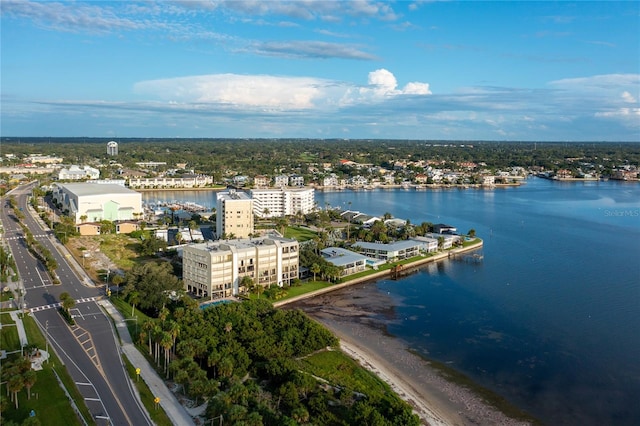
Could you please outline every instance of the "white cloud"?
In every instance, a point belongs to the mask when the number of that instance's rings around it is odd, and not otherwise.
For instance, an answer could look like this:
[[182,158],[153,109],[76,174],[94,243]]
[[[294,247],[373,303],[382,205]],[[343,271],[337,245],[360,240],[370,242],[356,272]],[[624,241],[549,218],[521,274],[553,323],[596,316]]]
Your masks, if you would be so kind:
[[190,104],[216,104],[220,107],[239,109],[245,108],[256,109],[264,108],[273,111],[321,109],[335,109],[341,106],[354,105],[406,95],[427,95],[431,93],[427,83],[412,82],[408,84],[401,90],[397,90],[397,80],[391,72],[382,69],[370,72],[367,86],[359,88],[351,83],[308,77],[298,77],[259,75],[218,74],[172,78],[139,82],[134,85],[134,92],[167,102]]
[[598,92],[613,91],[619,93],[623,89],[633,90],[634,87],[637,92],[640,82],[640,74],[607,74],[605,75],[599,75],[588,77],[565,79],[558,80],[550,82],[549,85],[556,88],[570,90],[585,92]]
[[327,83],[320,79],[293,77],[281,77],[261,75],[216,74],[146,81],[138,83],[133,87],[136,93],[155,96],[170,101],[188,103],[211,103],[222,104],[233,107],[251,107],[287,109],[306,109],[314,106],[314,101],[322,92]]
[[636,103],[637,101],[635,97],[630,93],[628,91],[624,91],[621,96],[624,102],[629,103]]
[[402,90],[397,90],[397,81],[394,75],[386,69],[379,69],[369,73],[368,80],[369,87],[361,88],[360,93],[364,95],[372,93],[379,97],[390,96],[414,94],[423,95],[427,95],[431,94],[428,83],[411,82],[404,86]]
[[371,60],[376,59],[374,55],[365,52],[357,46],[350,44],[344,44],[316,41],[282,41],[276,42],[273,41],[269,42],[261,42],[253,43],[249,49],[252,53],[269,56],[276,56],[290,58],[336,58],[362,60]]
[[410,94],[427,95],[431,94],[428,83],[411,82],[404,86],[403,93],[406,94]]
[[397,86],[397,81],[395,77],[392,73],[385,69],[380,69],[369,73],[368,78],[368,84],[374,88],[372,89],[366,88],[365,91],[372,90],[378,94],[383,95],[389,94],[393,94]]

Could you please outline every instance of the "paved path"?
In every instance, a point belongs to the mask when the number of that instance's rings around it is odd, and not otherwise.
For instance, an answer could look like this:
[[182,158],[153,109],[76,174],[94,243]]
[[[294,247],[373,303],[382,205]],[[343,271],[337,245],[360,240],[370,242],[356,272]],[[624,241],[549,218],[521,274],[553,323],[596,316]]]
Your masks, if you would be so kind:
[[105,309],[114,320],[120,337],[123,351],[133,366],[142,370],[140,375],[155,396],[160,398],[160,404],[174,425],[195,425],[194,421],[186,410],[179,402],[175,396],[167,387],[163,379],[157,373],[147,360],[138,350],[133,343],[125,322],[119,311],[107,300],[103,300],[98,303],[105,308]]
[[11,319],[15,322],[19,337],[20,343],[22,347],[27,346],[28,342],[23,322],[19,315],[21,311],[12,311],[9,312]]

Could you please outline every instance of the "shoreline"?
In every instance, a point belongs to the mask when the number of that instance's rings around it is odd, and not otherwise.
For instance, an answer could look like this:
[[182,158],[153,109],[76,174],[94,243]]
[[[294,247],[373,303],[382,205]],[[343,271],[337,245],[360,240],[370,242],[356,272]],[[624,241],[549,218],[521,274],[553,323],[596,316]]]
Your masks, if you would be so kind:
[[[511,418],[485,400],[474,390],[445,377],[446,372],[434,366],[432,362],[411,350],[408,344],[401,339],[387,333],[385,322],[393,313],[393,304],[388,296],[380,294],[367,284],[372,281],[387,278],[391,275],[391,269],[282,301],[274,303],[274,307],[285,307],[289,309],[300,309],[332,331],[339,338],[341,350],[389,385],[400,398],[411,405],[423,424],[436,426],[478,424],[507,425],[530,425],[528,421]],[[451,258],[463,253],[481,248],[483,244],[481,240],[475,244],[419,260],[405,266],[410,271],[429,263]]]
[[[281,301],[274,302],[273,306],[277,308],[331,292],[343,289],[357,284],[364,283],[389,276],[393,273],[391,269],[374,273],[365,276],[352,279],[345,282],[304,294]],[[428,263],[435,262],[445,259],[454,258],[459,255],[466,252],[476,250],[483,247],[483,239],[477,238],[477,242],[465,247],[456,248],[445,251],[438,254],[420,259],[405,265],[403,272],[408,273]]]
[[299,301],[288,308],[300,309],[332,331],[340,339],[340,349],[347,355],[388,384],[397,395],[411,406],[423,424],[435,426],[459,426],[471,424],[512,425],[530,425],[527,421],[510,418],[497,408],[484,401],[473,389],[446,378],[441,369],[434,367],[430,361],[412,351],[406,342],[385,332],[385,323],[393,311],[391,299],[365,283],[358,287],[343,288],[342,292],[321,295],[316,299],[307,299]]

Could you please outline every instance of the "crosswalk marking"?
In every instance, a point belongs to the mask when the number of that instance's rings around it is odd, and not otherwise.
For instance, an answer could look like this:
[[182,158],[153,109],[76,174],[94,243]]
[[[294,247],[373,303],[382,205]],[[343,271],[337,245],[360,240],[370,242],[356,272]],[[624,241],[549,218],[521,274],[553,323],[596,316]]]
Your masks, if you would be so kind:
[[[17,240],[24,239],[25,237],[21,235],[22,236],[18,236],[8,237],[4,239],[6,240]],[[39,235],[34,235],[35,238],[47,238],[50,236],[46,234],[37,234]]]
[[[57,308],[61,306],[60,302],[52,304],[39,306],[30,308],[30,309],[26,310],[31,313],[38,312],[44,310],[50,309]],[[88,298],[83,298],[76,300],[76,304],[91,302],[98,300],[98,297],[90,297]]]

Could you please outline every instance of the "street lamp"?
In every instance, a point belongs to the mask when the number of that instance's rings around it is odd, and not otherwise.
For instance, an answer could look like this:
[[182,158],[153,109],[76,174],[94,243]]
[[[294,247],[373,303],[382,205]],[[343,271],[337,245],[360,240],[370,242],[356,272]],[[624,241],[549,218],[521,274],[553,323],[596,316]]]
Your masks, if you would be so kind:
[[45,336],[46,348],[45,352],[47,353],[47,365],[49,362],[49,357],[50,359],[48,348],[48,342],[49,338],[48,337],[48,320],[46,320],[45,323]]
[[105,292],[109,297],[110,293],[108,285],[110,271],[108,268],[106,273],[105,280]]

